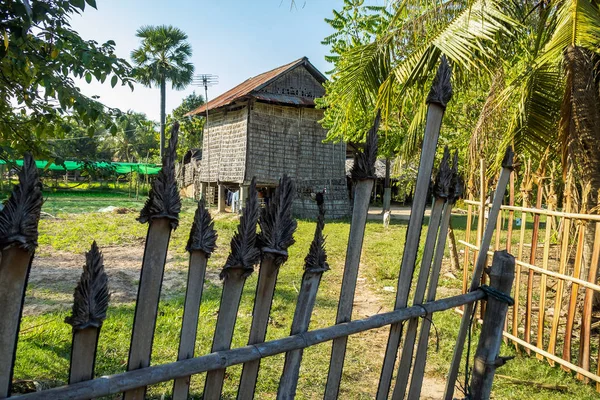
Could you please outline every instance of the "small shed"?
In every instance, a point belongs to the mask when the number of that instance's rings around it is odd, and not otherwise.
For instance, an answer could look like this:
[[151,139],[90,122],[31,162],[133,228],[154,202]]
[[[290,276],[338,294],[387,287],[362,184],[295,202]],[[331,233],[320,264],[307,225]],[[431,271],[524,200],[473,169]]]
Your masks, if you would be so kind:
[[243,204],[251,179],[256,177],[262,200],[268,202],[280,178],[285,174],[295,179],[297,194],[293,210],[297,217],[314,217],[317,213],[317,205],[313,199],[316,192],[326,191],[327,217],[338,218],[347,216],[350,210],[345,171],[346,143],[323,143],[328,132],[318,123],[323,117],[323,110],[316,109],[314,99],[324,95],[323,84],[327,79],[305,57],[249,79],[189,113],[190,116],[207,117],[198,177],[201,195],[217,197],[218,210],[224,211],[226,200],[231,192]]

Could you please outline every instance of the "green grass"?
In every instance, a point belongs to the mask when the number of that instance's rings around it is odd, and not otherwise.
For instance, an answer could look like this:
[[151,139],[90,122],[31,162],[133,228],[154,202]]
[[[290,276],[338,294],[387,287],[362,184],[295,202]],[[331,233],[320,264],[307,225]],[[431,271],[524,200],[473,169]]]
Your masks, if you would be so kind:
[[[141,245],[146,235],[147,226],[134,221],[137,213],[116,214],[95,212],[98,208],[127,202],[128,207],[139,209],[142,203],[112,193],[105,195],[82,194],[50,196],[44,207],[44,211],[52,210],[57,219],[43,219],[40,224],[40,250],[43,254],[58,251],[81,253],[89,248],[91,240],[97,240],[100,246],[119,245]],[[71,336],[70,326],[63,322],[68,313],[59,311],[24,317],[18,346],[15,379],[31,379],[48,382],[53,386],[64,384],[68,378]],[[392,308],[395,294],[382,290],[387,285],[395,288],[406,230],[406,224],[393,221],[389,229],[384,230],[380,221],[369,221],[367,225],[360,273],[366,280],[367,289],[379,298],[384,311]],[[568,386],[568,392],[563,394],[526,385],[516,385],[499,378],[494,382],[494,397],[500,399],[588,399],[599,398],[591,385],[585,385],[559,368],[552,368],[533,357],[520,356],[499,369],[498,373],[520,379]],[[340,397],[346,399],[368,399],[374,397],[387,336],[387,327],[376,334],[372,332],[350,337]],[[295,236],[296,242],[291,248],[288,262],[281,267],[266,340],[288,336],[302,274],[303,261],[314,231],[315,222],[300,220]],[[311,330],[334,324],[342,276],[349,226],[348,221],[328,221],[325,231],[331,271],[324,273],[311,323]],[[126,367],[134,307],[134,303],[120,303],[110,307],[99,341],[96,373],[102,375],[123,372]],[[176,361],[185,290],[181,287],[162,293],[151,364]],[[442,380],[447,371],[461,317],[451,310],[432,317],[440,337],[432,330],[429,350],[428,373]],[[297,399],[322,398],[324,389],[331,344],[326,343],[307,349],[304,353]],[[200,313],[196,354],[209,354],[221,293],[221,283],[206,281]],[[248,336],[257,276],[255,272],[247,281],[241,303],[233,341],[233,347],[245,346]],[[280,355],[262,360],[256,399],[275,398],[284,358]],[[237,218],[217,216],[215,225],[219,234],[217,251],[209,261],[209,271],[219,272],[228,253],[228,245],[237,224]],[[179,227],[173,234],[170,247],[178,261],[177,266],[184,274],[187,256],[184,249],[193,215],[193,203],[185,202]],[[224,399],[234,399],[242,366],[228,368],[224,389]],[[151,398],[170,397],[172,382],[151,386],[148,393]],[[192,377],[192,393],[195,399],[201,397],[205,374]],[[460,281],[443,278],[440,285],[452,291],[460,287]],[[458,240],[464,236],[464,223],[460,217],[453,221]],[[66,288],[29,287],[28,293],[43,290],[64,292]],[[514,350],[504,345],[501,355],[511,355]],[[472,340],[473,352],[477,341],[476,336]]]

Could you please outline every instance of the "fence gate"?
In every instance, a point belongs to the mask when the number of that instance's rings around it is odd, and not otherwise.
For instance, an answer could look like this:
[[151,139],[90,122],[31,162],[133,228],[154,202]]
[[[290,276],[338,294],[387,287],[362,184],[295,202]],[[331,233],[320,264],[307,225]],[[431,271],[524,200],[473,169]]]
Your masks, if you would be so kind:
[[[279,384],[277,399],[294,399],[304,348],[328,341],[333,341],[325,399],[337,399],[343,370],[348,335],[390,325],[389,337],[376,397],[387,400],[391,391],[394,399],[418,399],[423,381],[431,323],[428,317],[433,313],[462,306],[464,314],[453,360],[460,361],[471,314],[476,302],[487,298],[488,315],[505,316],[509,305],[515,258],[506,252],[495,252],[490,273],[490,286],[479,286],[500,206],[494,201],[487,226],[483,227],[479,253],[469,288],[461,295],[438,300],[436,295],[449,221],[454,204],[463,193],[463,179],[459,176],[457,154],[452,158],[447,147],[435,178],[434,202],[412,304],[408,304],[412,286],[423,218],[442,118],[451,94],[449,65],[443,58],[428,97],[428,116],[415,193],[402,261],[394,310],[359,320],[351,319],[370,196],[375,178],[379,114],[368,134],[364,150],[356,155],[351,177],[357,182],[340,297],[335,325],[311,331],[309,325],[320,281],[328,268],[324,235],[326,194],[316,194],[319,209],[314,237],[305,259],[304,272],[289,337],[264,342],[279,269],[286,261],[296,225],[290,211],[295,191],[293,179],[283,175],[270,205],[261,209],[253,181],[225,264],[220,275],[223,282],[222,296],[210,354],[194,355],[198,317],[208,257],[214,251],[217,232],[202,200],[198,204],[186,249],[189,253],[188,280],[177,362],[152,366],[150,360],[165,263],[171,232],[179,223],[180,201],[175,176],[175,165],[178,125],[174,125],[162,166],[138,219],[148,226],[126,372],[109,376],[95,377],[94,368],[98,339],[109,305],[108,281],[100,249],[92,243],[81,278],[75,291],[72,314],[66,321],[73,326],[69,381],[66,386],[20,396],[24,399],[86,399],[121,393],[125,399],[144,399],[147,385],[173,380],[173,399],[186,399],[189,395],[190,376],[207,371],[204,399],[220,399],[226,367],[244,364],[237,399],[253,399],[261,359],[285,352],[285,361]],[[42,203],[41,186],[33,158],[26,154],[17,185],[0,215],[0,307],[4,312],[0,327],[0,398],[9,398],[24,296],[30,267],[37,243],[37,229]],[[504,318],[485,319],[472,373],[471,398],[489,398],[498,356]],[[248,346],[230,349],[244,283],[258,264],[258,281]],[[502,199],[512,164],[512,154],[509,148],[500,177],[496,198]],[[452,399],[459,365],[455,362],[451,367],[445,397]],[[402,344],[399,366],[395,374],[396,357]]]

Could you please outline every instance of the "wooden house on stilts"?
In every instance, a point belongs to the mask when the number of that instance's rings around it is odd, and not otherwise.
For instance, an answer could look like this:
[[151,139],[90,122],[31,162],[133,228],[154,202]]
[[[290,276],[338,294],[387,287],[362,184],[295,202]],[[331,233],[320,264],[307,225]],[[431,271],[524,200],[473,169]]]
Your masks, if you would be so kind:
[[198,177],[201,196],[210,195],[218,197],[217,206],[219,211],[225,211],[225,204],[228,193],[239,193],[239,203],[243,205],[250,182],[255,176],[263,198],[268,201],[280,178],[286,173],[296,181],[297,196],[294,202],[294,214],[299,217],[314,217],[317,213],[317,206],[313,198],[317,192],[326,191],[327,217],[340,218],[350,214],[349,199],[345,175],[346,143],[323,143],[327,133],[318,121],[323,118],[323,110],[316,109],[314,99],[324,95],[323,83],[327,80],[305,57],[249,79],[188,114],[192,116],[205,117],[208,113],[208,120],[205,128],[202,153]]

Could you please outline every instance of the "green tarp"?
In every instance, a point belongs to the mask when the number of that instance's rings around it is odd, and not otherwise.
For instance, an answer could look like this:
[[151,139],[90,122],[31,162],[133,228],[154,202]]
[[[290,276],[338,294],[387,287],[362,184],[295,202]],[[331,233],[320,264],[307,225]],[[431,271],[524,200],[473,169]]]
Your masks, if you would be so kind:
[[[128,174],[134,172],[145,175],[156,175],[160,171],[161,167],[154,164],[132,163],[108,162],[94,162],[93,164],[96,168],[103,169],[113,169],[118,174]],[[52,163],[48,166],[48,161],[36,161],[37,168],[42,169],[46,169],[54,171],[69,171],[80,170],[84,168],[84,163],[77,161],[65,161],[63,166]],[[23,166],[23,160],[14,161],[17,166]],[[6,164],[5,160],[0,160],[0,164]]]

